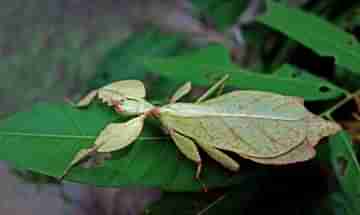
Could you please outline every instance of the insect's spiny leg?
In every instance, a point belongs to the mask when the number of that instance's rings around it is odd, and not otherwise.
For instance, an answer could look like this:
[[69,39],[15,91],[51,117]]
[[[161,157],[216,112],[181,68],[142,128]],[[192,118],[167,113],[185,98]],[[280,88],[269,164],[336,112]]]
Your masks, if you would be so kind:
[[225,75],[218,81],[205,92],[202,96],[197,99],[195,103],[199,103],[209,98],[216,90],[220,89],[222,92],[222,88],[225,82],[229,77],[229,75],[227,74]]

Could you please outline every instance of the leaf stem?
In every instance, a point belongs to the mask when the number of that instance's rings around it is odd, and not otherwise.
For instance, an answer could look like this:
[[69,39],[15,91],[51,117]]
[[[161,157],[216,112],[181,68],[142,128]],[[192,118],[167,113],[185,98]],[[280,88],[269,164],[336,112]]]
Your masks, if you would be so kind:
[[346,97],[324,112],[320,114],[320,116],[325,117],[331,118],[332,113],[341,107],[345,104],[350,101],[355,97],[360,95],[360,89],[352,93],[346,94]]

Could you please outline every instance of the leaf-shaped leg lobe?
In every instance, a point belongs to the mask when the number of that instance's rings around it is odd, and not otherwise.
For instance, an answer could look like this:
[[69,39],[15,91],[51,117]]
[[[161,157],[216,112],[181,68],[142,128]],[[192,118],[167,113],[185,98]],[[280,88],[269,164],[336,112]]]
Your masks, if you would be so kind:
[[70,163],[66,168],[63,173],[63,175],[59,178],[62,179],[63,179],[73,166],[75,165],[82,160],[97,151],[95,147],[93,147],[88,149],[83,149],[78,152]]
[[98,152],[110,152],[122,149],[134,142],[137,139],[141,132],[144,124],[145,115],[141,115],[124,123],[112,123],[108,125],[105,129],[101,131],[100,135],[97,138],[92,148],[87,149],[83,149],[79,151],[71,162],[65,170],[62,178],[68,173],[70,169],[80,161],[89,156],[93,153]]
[[141,133],[144,123],[145,115],[141,115],[124,123],[111,123],[102,131],[98,137],[95,142],[95,146],[97,146],[97,152],[110,152],[114,151],[119,150],[126,147],[135,141]]
[[212,158],[218,162],[226,168],[232,171],[238,171],[239,167],[240,167],[238,163],[239,162],[237,162],[229,156],[223,152],[211,146],[206,144],[198,143],[201,148]]
[[175,144],[178,148],[182,154],[183,154],[189,159],[197,163],[197,165],[196,178],[199,179],[201,173],[202,163],[200,155],[197,147],[195,143],[189,138],[177,132],[173,129],[169,129],[169,133]]
[[186,82],[186,83],[176,90],[176,91],[172,96],[170,100],[170,103],[174,103],[181,99],[182,98],[190,92],[192,87],[191,84],[191,82]]

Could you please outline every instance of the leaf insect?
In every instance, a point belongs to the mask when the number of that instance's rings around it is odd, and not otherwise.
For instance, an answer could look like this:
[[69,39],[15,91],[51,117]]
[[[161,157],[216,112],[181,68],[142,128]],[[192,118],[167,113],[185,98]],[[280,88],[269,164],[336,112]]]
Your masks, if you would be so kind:
[[191,91],[191,83],[189,82],[180,87],[171,98],[169,104],[162,106],[154,106],[145,100],[145,89],[142,82],[134,80],[118,81],[91,92],[78,103],[78,107],[86,107],[97,96],[105,103],[113,107],[121,114],[138,116],[124,123],[111,123],[99,134],[92,148],[79,151],[63,174],[65,175],[71,167],[84,158],[96,152],[110,152],[122,149],[134,142],[139,136],[143,128],[145,118],[150,115],[158,118],[179,150],[184,156],[197,164],[196,177],[199,179],[202,168],[202,160],[199,152],[199,148],[206,152],[210,157],[231,171],[236,171],[240,168],[238,162],[228,155],[226,151],[234,152],[241,157],[258,163],[276,165],[282,165],[309,160],[314,157],[316,152],[314,148],[322,138],[336,133],[342,128],[334,122],[328,121],[309,112],[304,106],[302,98],[282,95],[269,92],[246,90],[233,91],[214,98],[208,99],[214,92],[222,87],[228,76],[227,74],[193,103],[177,102]]

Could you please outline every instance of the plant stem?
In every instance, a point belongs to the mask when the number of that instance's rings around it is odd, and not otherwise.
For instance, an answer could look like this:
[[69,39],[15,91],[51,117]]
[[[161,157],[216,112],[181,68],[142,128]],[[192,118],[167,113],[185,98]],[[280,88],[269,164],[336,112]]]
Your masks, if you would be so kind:
[[337,103],[335,105],[328,109],[324,112],[320,114],[320,116],[325,117],[331,117],[331,114],[338,109],[348,102],[352,100],[355,97],[360,95],[360,89],[354,92],[355,93],[347,94],[345,98]]

